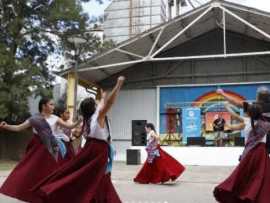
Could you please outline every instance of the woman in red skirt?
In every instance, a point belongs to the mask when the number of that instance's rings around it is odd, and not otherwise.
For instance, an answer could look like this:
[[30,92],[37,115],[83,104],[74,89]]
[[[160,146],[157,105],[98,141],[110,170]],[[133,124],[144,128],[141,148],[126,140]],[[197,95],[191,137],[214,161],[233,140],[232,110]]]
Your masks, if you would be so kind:
[[62,202],[69,203],[120,203],[121,201],[118,196],[111,181],[110,171],[108,171],[109,155],[110,154],[108,141],[110,140],[108,126],[106,123],[106,114],[112,106],[124,81],[124,77],[119,77],[116,85],[109,96],[103,95],[100,103],[96,107],[96,101],[92,98],[88,98],[82,101],[80,107],[80,111],[83,117],[83,121],[82,134],[87,140],[85,145],[76,157],[62,166],[52,174],[39,183],[34,189],[38,196],[40,196],[44,203],[58,203]]
[[[66,153],[64,157],[62,158],[60,158],[59,163],[61,165],[69,161],[75,157],[75,151],[72,142],[76,138],[72,136],[72,134],[71,129],[70,129],[57,125],[55,131],[55,136],[59,139],[61,139],[65,145],[66,149]],[[70,112],[63,106],[59,106],[61,107],[57,107],[56,114],[56,115],[60,117],[64,122],[69,123],[70,117]]]
[[214,195],[217,201],[221,203],[269,203],[270,199],[270,160],[268,154],[266,150],[266,136],[270,129],[270,123],[266,121],[262,113],[262,106],[259,104],[249,104],[245,103],[244,109],[247,113],[251,119],[251,124],[252,128],[248,134],[247,140],[245,146],[243,153],[240,158],[240,162],[239,164],[228,178],[214,189]]
[[54,105],[53,101],[49,98],[42,98],[39,103],[39,108],[40,114],[34,116],[30,118],[23,123],[19,125],[9,125],[3,121],[0,125],[0,129],[3,129],[11,131],[19,132],[27,128],[32,127],[34,134],[26,149],[24,156],[7,178],[3,184],[0,189],[0,193],[22,200],[28,202],[39,202],[35,197],[31,191],[31,188],[35,185],[41,180],[47,176],[52,172],[58,167],[58,156],[64,152],[61,147],[61,143],[58,142],[53,133],[56,125],[60,125],[67,128],[71,128],[75,127],[78,123],[67,125],[63,120],[56,116],[52,114],[54,110]]
[[134,179],[134,181],[138,183],[145,184],[154,183],[154,184],[166,182],[170,180],[174,181],[182,174],[185,169],[183,165],[182,165],[176,160],[164,151],[161,148],[159,142],[159,137],[156,132],[153,123],[148,123],[145,127],[147,134],[147,145],[146,149],[147,153],[147,159],[142,168]]

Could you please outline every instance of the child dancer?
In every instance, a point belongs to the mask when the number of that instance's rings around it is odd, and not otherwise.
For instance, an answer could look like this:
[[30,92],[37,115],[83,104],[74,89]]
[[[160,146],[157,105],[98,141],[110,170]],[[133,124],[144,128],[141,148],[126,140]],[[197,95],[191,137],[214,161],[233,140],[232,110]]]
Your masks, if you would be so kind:
[[[72,136],[71,129],[70,129],[57,125],[56,128],[55,132],[55,136],[59,139],[60,139],[64,142],[66,149],[66,154],[64,158],[63,158],[59,161],[60,165],[61,165],[72,159],[75,155],[75,151],[73,147],[72,142],[75,138]],[[70,113],[66,108],[62,107],[58,107],[57,110],[57,116],[59,116],[64,122],[69,123],[70,117]]]
[[87,140],[85,145],[77,156],[58,170],[38,184],[34,189],[38,195],[42,198],[43,202],[52,203],[66,202],[91,203],[119,203],[121,202],[112,184],[110,176],[107,170],[108,166],[110,150],[109,152],[109,135],[108,128],[106,124],[106,114],[111,108],[124,82],[124,77],[119,77],[116,85],[109,96],[104,95],[100,103],[96,107],[96,101],[92,98],[88,98],[82,101],[80,107],[80,111],[83,117],[83,121],[82,134]]
[[26,151],[22,159],[11,173],[7,178],[0,189],[0,192],[6,195],[28,202],[37,202],[36,198],[30,190],[33,186],[37,184],[40,180],[46,177],[58,167],[58,158],[62,155],[64,150],[61,150],[61,143],[58,142],[54,135],[54,130],[56,125],[59,125],[69,129],[73,128],[81,122],[79,121],[73,124],[68,124],[58,117],[52,114],[54,110],[54,104],[51,98],[42,98],[39,103],[39,112],[41,113],[30,118],[23,123],[18,125],[9,125],[3,121],[0,125],[0,129],[3,129],[16,132],[19,132],[31,127],[33,128],[33,132],[34,134],[26,149]]
[[[239,165],[235,168],[231,175],[223,182],[217,186],[214,190],[214,195],[217,201],[223,203],[248,203],[246,202],[255,203],[268,203],[270,198],[270,160],[267,153],[266,148],[266,136],[270,129],[270,123],[265,120],[262,112],[262,108],[260,104],[254,104],[250,105],[247,105],[245,109],[247,113],[251,120],[251,124],[252,128],[248,134],[248,137],[245,146],[245,148],[241,156]],[[224,91],[218,90],[222,93]]]
[[155,184],[160,183],[164,183],[170,180],[175,180],[182,174],[185,169],[183,165],[182,165],[167,153],[161,149],[159,142],[159,137],[155,130],[155,126],[151,123],[147,123],[145,127],[147,134],[147,145],[146,149],[147,153],[147,159],[144,164],[142,168],[134,179],[135,182],[143,184],[153,183]]

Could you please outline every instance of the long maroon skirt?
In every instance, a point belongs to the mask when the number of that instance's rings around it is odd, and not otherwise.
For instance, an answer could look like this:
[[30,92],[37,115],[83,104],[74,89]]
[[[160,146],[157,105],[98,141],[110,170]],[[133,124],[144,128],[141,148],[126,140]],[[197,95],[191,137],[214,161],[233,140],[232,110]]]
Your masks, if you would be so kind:
[[159,152],[160,156],[159,157],[155,157],[152,163],[145,162],[142,168],[134,179],[134,181],[143,184],[154,183],[154,184],[167,182],[167,181],[171,180],[175,180],[182,174],[185,169],[185,167],[180,163],[159,147]]
[[62,202],[71,203],[75,202],[82,203],[119,203],[121,202],[112,184],[110,176],[105,174],[105,172],[108,160],[108,144],[104,141],[93,139],[89,139],[85,146],[75,158],[65,164],[60,168],[33,188],[37,195],[40,196],[43,202],[52,203],[57,203]]
[[214,189],[214,195],[217,201],[223,203],[270,203],[270,160],[266,150],[265,144],[261,143],[254,148],[250,151],[248,153],[234,170],[230,176],[223,182]]
[[68,162],[74,158],[75,156],[75,151],[73,146],[71,142],[64,142],[66,147],[67,152],[66,153],[65,157],[63,159],[60,155],[59,158],[59,166],[61,166],[67,162]]
[[0,193],[28,202],[38,202],[38,201],[33,194],[30,189],[45,177],[55,170],[58,166],[57,162],[53,157],[48,151],[46,147],[41,143],[40,138],[35,134],[27,146],[25,154],[22,159],[13,170],[7,178],[0,189]]

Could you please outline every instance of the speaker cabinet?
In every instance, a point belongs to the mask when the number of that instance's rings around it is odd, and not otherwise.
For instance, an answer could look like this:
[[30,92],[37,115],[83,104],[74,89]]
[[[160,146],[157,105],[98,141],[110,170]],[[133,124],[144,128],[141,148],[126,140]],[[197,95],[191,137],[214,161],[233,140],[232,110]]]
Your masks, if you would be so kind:
[[146,120],[132,120],[132,145],[135,146],[145,146],[147,141],[147,135],[145,130],[145,126],[147,122]]
[[129,165],[137,165],[141,164],[141,157],[140,150],[138,149],[127,149],[126,154],[126,164]]
[[245,138],[243,137],[236,137],[234,138],[235,144],[235,146],[244,146],[245,144]]
[[206,143],[205,137],[187,137],[187,145],[190,146],[194,145],[199,146],[205,146],[205,141]]

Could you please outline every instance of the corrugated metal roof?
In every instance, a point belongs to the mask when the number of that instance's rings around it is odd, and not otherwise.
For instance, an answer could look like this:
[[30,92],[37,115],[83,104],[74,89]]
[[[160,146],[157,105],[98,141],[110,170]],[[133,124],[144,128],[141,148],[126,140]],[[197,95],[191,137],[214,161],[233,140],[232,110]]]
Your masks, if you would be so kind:
[[[156,39],[159,34],[160,30],[164,29],[153,52],[153,53],[157,50],[204,12],[211,7],[212,9],[182,35],[165,48],[161,53],[174,47],[178,46],[203,34],[220,27],[222,28],[222,16],[223,10],[218,7],[213,6],[213,4],[218,4],[229,11],[237,15],[251,24],[262,30],[266,33],[270,33],[270,13],[245,6],[229,2],[219,0],[215,0],[175,18],[167,22],[142,33],[132,38],[117,45],[117,47],[96,56],[89,60],[86,64],[81,64],[79,67],[78,72],[79,77],[85,80],[90,80],[94,82],[100,81],[133,65],[134,64],[146,61],[149,52]],[[244,24],[230,15],[226,15],[226,30],[227,30],[239,33],[261,40],[270,41],[270,39],[258,32],[249,28]],[[73,70],[69,69],[59,74],[63,76]],[[115,66],[111,64],[119,64]],[[121,65],[118,63],[124,63]],[[126,53],[131,52],[132,54]]]

